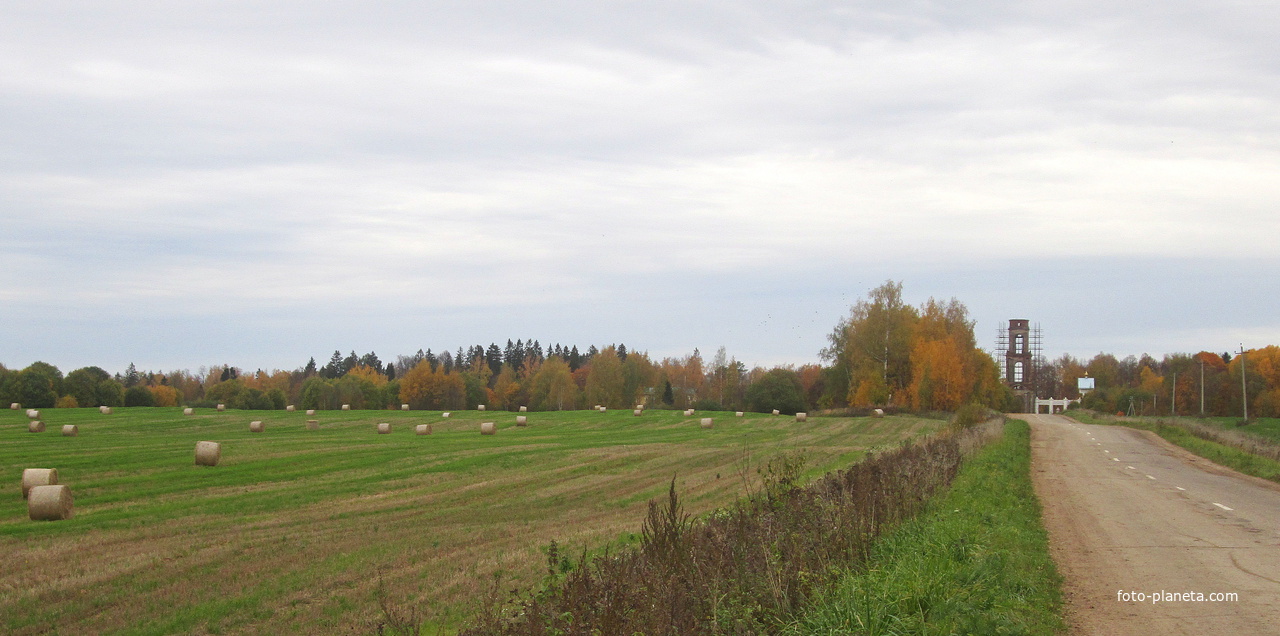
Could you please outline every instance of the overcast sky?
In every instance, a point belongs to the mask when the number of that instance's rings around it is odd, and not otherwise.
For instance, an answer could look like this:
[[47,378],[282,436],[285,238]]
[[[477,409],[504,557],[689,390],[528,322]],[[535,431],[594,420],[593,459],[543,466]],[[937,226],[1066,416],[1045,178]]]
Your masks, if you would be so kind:
[[1043,326],[1046,354],[1193,352],[1280,343],[1280,4],[1248,2],[402,2],[129,2],[6,2],[0,9],[0,363],[17,368],[42,359],[69,370],[86,365],[167,369],[219,364],[291,369],[339,349],[393,356],[521,337],[583,345],[620,342],[660,357],[723,347],[747,364],[810,363],[850,304],[887,279],[901,280],[911,303],[954,296],[967,304],[988,347],[1003,320],[1025,317]]

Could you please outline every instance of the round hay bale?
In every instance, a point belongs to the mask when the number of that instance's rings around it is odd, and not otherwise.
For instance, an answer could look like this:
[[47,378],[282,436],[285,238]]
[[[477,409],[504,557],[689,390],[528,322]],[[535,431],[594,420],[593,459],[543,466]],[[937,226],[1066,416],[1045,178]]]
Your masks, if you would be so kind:
[[26,414],[29,419],[40,419],[40,411],[33,409],[26,410]]
[[195,461],[196,465],[211,466],[215,466],[219,463],[221,455],[221,443],[210,441],[199,441],[196,446],[195,451]]
[[309,409],[305,411],[305,414],[309,416],[313,416],[317,413],[315,409]]
[[34,433],[40,433],[44,432],[46,427],[44,422],[39,420],[29,421],[28,428],[29,432]]
[[486,410],[486,405],[482,404],[477,405],[477,410],[482,412]]
[[111,407],[107,406],[100,406],[99,409],[101,414],[106,415],[111,415],[112,411]]
[[807,413],[803,412],[797,412],[796,415],[796,422],[803,422],[807,421]]
[[409,404],[401,404],[401,410],[404,411],[408,411],[411,409],[410,408]]
[[36,486],[58,485],[58,476],[57,469],[51,468],[29,468],[23,470],[22,477],[22,492],[23,498],[27,498],[30,490]]
[[633,411],[633,415],[636,416],[641,416],[643,412],[641,409],[634,409]]
[[318,420],[306,420],[306,426],[308,430],[319,430],[319,424]]
[[525,406],[520,406],[519,408],[519,412],[523,413],[527,412],[527,407]]
[[73,515],[73,500],[70,489],[64,485],[43,485],[31,488],[28,498],[28,508],[29,518],[34,521],[54,521],[70,519]]
[[441,417],[447,419],[450,418],[451,414],[450,412],[443,412]]
[[602,413],[607,412],[607,407],[603,406],[602,405],[599,409],[600,412]]
[[216,405],[216,411],[220,412],[224,412],[226,408],[225,404],[220,403]]
[[349,404],[344,404],[340,407],[342,411],[349,411],[351,408]]
[[877,408],[872,411],[873,417],[880,418],[884,417],[884,413],[883,409]]
[[294,412],[297,410],[296,409],[295,405],[287,405],[286,407],[286,411],[289,412]]
[[184,408],[183,410],[183,414],[188,416],[194,414],[194,409],[192,408]]
[[75,425],[62,425],[62,436],[73,437],[78,436],[78,427]]
[[485,422],[480,424],[480,430],[482,435],[492,435],[496,434],[496,426],[494,422]]
[[736,417],[744,417],[744,412],[740,411],[738,411],[734,413]]
[[10,408],[12,410],[18,410],[22,409],[20,403],[14,402],[15,403],[11,403]]
[[635,409],[639,410],[643,410],[644,409],[644,405],[642,404],[637,404],[635,407]]
[[429,435],[433,432],[430,424],[420,424],[415,426],[415,435]]
[[390,423],[383,422],[377,424],[377,434],[391,434],[391,427]]
[[695,410],[691,408],[684,411],[684,415],[687,417],[693,416],[695,412]]
[[701,418],[700,423],[701,427],[705,429],[709,429],[713,427],[713,422],[712,418]]
[[263,422],[259,421],[251,421],[249,427],[250,432],[255,433],[260,433],[264,431],[264,426]]
[[527,416],[521,415],[516,416],[516,426],[527,426]]
[[772,410],[772,416],[776,416],[780,415],[780,411],[777,409]]

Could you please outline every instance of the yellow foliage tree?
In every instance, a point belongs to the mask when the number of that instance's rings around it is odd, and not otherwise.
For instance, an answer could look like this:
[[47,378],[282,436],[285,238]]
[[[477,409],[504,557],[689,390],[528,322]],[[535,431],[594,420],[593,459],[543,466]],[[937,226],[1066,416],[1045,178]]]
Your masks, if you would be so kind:
[[157,385],[148,387],[154,398],[154,406],[161,407],[174,407],[179,405],[179,394],[175,388],[165,385]]
[[937,340],[918,340],[913,347],[910,358],[912,371],[912,381],[908,391],[913,408],[921,410],[937,410],[950,411],[959,408],[968,396],[972,383],[966,379],[965,354],[954,337],[948,336]]

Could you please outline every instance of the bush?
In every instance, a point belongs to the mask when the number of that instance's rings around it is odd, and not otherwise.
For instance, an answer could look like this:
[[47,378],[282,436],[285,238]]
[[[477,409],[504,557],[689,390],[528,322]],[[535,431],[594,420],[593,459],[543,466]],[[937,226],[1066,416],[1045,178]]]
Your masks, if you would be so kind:
[[766,412],[777,409],[786,414],[793,414],[806,410],[802,389],[797,373],[787,369],[777,368],[771,370],[747,388],[746,400],[751,411]]
[[55,408],[78,408],[78,402],[74,396],[67,395],[58,398],[55,404]]
[[693,403],[691,407],[699,411],[722,411],[726,409],[717,401],[706,399],[701,399]]
[[960,408],[950,420],[950,425],[952,429],[961,430],[969,428],[986,421],[996,415],[994,411],[977,404],[970,404]]

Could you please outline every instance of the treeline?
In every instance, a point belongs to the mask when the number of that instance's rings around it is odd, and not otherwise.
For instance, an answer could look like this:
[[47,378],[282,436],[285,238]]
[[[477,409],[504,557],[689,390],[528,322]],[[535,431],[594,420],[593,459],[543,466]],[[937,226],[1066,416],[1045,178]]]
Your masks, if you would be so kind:
[[1129,413],[1131,404],[1134,415],[1197,415],[1241,417],[1244,411],[1243,395],[1247,395],[1249,417],[1280,417],[1280,347],[1270,345],[1235,355],[1205,351],[1194,354],[1168,354],[1158,360],[1147,354],[1119,359],[1114,354],[1100,353],[1086,361],[1068,355],[1036,365],[1036,391],[1043,396],[1078,398],[1077,379],[1087,376],[1094,379],[1096,388],[1082,398],[1081,406],[1107,413]]

